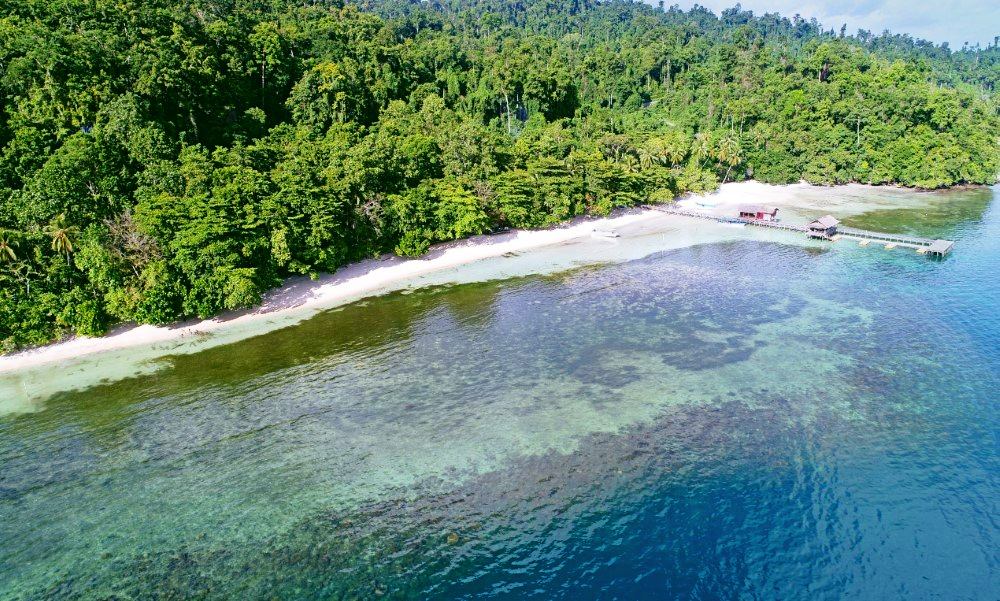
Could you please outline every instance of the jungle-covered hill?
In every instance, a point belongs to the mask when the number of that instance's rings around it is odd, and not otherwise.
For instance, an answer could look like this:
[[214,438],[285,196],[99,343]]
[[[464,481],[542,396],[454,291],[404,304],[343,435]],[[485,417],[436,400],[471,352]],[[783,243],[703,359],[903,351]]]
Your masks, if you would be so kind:
[[629,2],[456,0],[449,2],[294,2],[282,0],[6,0],[0,32],[0,351],[38,344],[72,333],[99,334],[115,322],[163,323],[251,305],[286,276],[335,270],[347,262],[387,251],[416,256],[431,244],[503,227],[535,227],[648,201],[661,201],[735,180],[896,183],[927,188],[994,181],[1000,169],[998,95],[1000,47],[950,49],[900,35],[825,30],[815,22],[730,9],[718,17],[701,8],[685,11]]

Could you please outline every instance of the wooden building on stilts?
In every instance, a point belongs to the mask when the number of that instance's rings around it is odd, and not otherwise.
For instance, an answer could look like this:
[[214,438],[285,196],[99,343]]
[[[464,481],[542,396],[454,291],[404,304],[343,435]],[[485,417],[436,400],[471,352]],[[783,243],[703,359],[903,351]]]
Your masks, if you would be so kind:
[[840,222],[831,215],[826,215],[807,224],[806,229],[808,235],[813,238],[827,239],[831,239],[837,234],[837,227]]

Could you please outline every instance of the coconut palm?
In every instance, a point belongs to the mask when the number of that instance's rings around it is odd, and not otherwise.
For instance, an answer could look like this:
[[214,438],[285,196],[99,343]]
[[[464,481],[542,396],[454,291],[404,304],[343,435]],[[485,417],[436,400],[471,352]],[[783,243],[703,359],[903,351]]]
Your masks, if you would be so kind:
[[60,214],[49,223],[44,229],[45,233],[49,235],[52,240],[52,250],[66,255],[67,263],[69,260],[69,256],[73,251],[72,237],[79,233],[79,228],[69,225],[66,220],[65,214]]
[[701,132],[694,135],[694,142],[692,150],[692,154],[700,166],[703,163],[704,159],[710,155],[711,147],[711,140],[708,134]]
[[0,236],[0,263],[16,261],[17,257],[15,252],[6,236]]
[[638,149],[640,164],[644,169],[650,168],[654,165],[669,166],[669,159],[670,153],[668,147],[667,142],[661,138],[651,138],[643,145]]
[[690,140],[682,133],[675,131],[663,139],[663,152],[665,152],[666,166],[678,166],[686,157],[691,144]]
[[648,169],[651,167],[657,162],[653,151],[650,147],[651,145],[651,141],[637,149],[639,160],[639,164],[642,169]]
[[727,165],[727,170],[723,182],[724,183],[728,180],[728,176],[732,168],[741,162],[741,150],[739,142],[734,134],[731,132],[720,141],[716,156],[720,162]]
[[629,152],[629,146],[628,139],[621,135],[616,135],[610,134],[605,136],[601,141],[602,149],[605,157],[610,161],[614,163],[620,163]]

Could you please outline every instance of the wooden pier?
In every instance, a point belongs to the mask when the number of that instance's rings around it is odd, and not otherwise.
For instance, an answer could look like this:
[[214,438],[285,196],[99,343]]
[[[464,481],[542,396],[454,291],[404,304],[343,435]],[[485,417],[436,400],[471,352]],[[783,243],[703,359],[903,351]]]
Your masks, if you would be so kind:
[[[884,243],[887,250],[897,247],[915,249],[918,253],[930,256],[942,257],[950,252],[954,245],[953,241],[871,231],[854,228],[838,226],[833,240],[843,238],[860,239],[862,246],[873,240]],[[660,205],[645,205],[646,208],[669,214],[709,220],[724,223],[740,223],[753,226],[797,232],[807,234],[810,230],[804,225],[797,225],[776,221],[759,220],[740,217],[722,216],[700,211]]]
[[841,236],[861,240],[874,240],[886,243],[886,247],[891,245],[914,249],[921,253],[936,256],[944,256],[952,250],[954,242],[948,240],[932,239],[910,236],[877,232],[846,227],[838,227],[837,233]]

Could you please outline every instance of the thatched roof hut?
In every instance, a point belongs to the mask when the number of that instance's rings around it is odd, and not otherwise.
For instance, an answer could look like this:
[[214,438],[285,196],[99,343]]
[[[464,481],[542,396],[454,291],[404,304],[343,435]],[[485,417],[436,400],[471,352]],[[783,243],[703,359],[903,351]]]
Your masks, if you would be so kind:
[[831,215],[826,215],[807,224],[807,231],[810,236],[820,238],[830,238],[836,234],[837,228],[840,222]]

